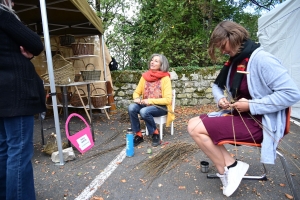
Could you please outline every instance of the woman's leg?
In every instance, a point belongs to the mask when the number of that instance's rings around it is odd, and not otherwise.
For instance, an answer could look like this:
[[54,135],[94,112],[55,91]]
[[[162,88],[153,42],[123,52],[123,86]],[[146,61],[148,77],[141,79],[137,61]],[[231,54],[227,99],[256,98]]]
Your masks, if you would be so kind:
[[145,108],[145,105],[135,104],[137,103],[133,103],[129,105],[128,109],[128,113],[130,118],[131,126],[133,133],[135,133],[134,140],[134,146],[136,146],[143,142],[144,141],[143,136],[141,132],[140,124],[140,120],[138,116],[139,113],[140,115],[140,111],[144,106]]
[[190,120],[188,124],[188,131],[191,136],[197,144],[202,151],[210,158],[215,165],[219,173],[218,175],[223,183],[223,194],[227,196],[227,197],[231,196],[238,187],[243,177],[246,173],[249,167],[248,164],[240,161],[236,161],[227,151],[224,146],[219,146],[214,144],[209,136],[209,134],[206,129],[202,121],[199,117],[195,117]]
[[190,135],[196,143],[201,150],[208,156],[215,165],[219,173],[222,174],[224,173],[224,167],[233,164],[235,161],[235,159],[231,157],[229,153],[227,151],[224,146],[219,146],[214,144],[209,136],[209,135],[202,121],[199,117],[195,117],[191,119],[190,118],[188,125],[188,131]]
[[128,109],[128,113],[130,118],[131,126],[133,133],[135,133],[141,130],[140,127],[140,123],[139,119],[138,114],[140,114],[140,110],[144,107],[146,106],[135,103],[133,103],[129,105]]
[[6,187],[6,199],[35,199],[35,191],[34,184],[33,169],[31,161],[33,154],[33,138],[34,116],[19,116],[17,117],[4,118],[4,125],[7,137],[7,141],[8,149],[7,153],[8,157],[7,162]]
[[[149,132],[149,134],[153,134],[153,133],[156,129],[156,124],[154,120],[154,117],[157,117],[162,116],[167,114],[167,111],[164,110],[155,106],[148,106],[146,107],[145,107],[140,110],[140,114],[141,116],[144,120],[146,125]],[[165,108],[166,110],[166,106],[159,106]]]
[[150,134],[152,134],[152,146],[156,147],[157,146],[160,144],[160,140],[159,133],[156,127],[156,124],[154,120],[154,117],[157,117],[162,116],[167,114],[167,110],[166,106],[159,106],[165,108],[163,109],[159,108],[155,106],[148,106],[146,107],[141,109],[140,112],[141,116],[144,120],[149,133]]
[[6,172],[7,154],[8,146],[7,148],[6,138],[6,134],[4,126],[4,122],[3,118],[0,118],[0,199],[6,199]]

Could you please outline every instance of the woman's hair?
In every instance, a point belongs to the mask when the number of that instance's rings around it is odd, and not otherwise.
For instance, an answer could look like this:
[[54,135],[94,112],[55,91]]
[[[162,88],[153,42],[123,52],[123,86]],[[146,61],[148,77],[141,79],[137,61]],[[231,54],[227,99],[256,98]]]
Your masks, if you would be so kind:
[[19,18],[15,13],[12,7],[13,7],[12,1],[13,3],[14,1],[12,0],[0,0],[0,9],[3,10],[11,12],[18,20]]
[[215,49],[224,46],[226,42],[227,39],[228,41],[231,49],[239,53],[239,49],[240,49],[245,40],[249,38],[249,34],[247,30],[242,26],[232,21],[221,21],[215,28],[211,35],[209,45],[208,51],[209,55],[213,61],[216,61],[216,54]]
[[160,54],[155,54],[157,53],[153,54],[152,54],[148,63],[148,69],[150,69],[150,64],[153,57],[158,56],[161,64],[160,71],[168,72],[169,68],[169,64],[167,59],[164,55]]

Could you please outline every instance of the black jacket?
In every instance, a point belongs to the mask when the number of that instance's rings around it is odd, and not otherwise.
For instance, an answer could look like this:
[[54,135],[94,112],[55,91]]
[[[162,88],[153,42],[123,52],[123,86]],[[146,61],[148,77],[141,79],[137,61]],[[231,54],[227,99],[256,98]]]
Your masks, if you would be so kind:
[[0,94],[0,117],[6,117],[28,115],[32,115],[46,111],[44,89],[42,80],[36,72],[34,66],[30,60],[21,54],[20,50],[20,46],[22,46],[31,53],[36,56],[42,52],[44,48],[40,37],[23,24],[11,13],[0,8]]

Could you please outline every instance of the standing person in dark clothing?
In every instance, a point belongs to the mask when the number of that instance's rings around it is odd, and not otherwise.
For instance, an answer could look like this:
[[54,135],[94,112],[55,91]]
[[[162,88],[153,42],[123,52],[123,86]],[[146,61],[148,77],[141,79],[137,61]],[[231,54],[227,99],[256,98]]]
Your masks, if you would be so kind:
[[0,0],[0,89],[1,93],[0,102],[0,199],[19,200],[35,200],[35,194],[32,162],[31,161],[33,153],[33,137],[34,115],[46,111],[44,90],[42,81],[36,72],[34,66],[30,60],[34,55],[37,56],[43,51],[43,44],[39,36],[24,25],[15,14],[12,9],[13,4],[12,0]]

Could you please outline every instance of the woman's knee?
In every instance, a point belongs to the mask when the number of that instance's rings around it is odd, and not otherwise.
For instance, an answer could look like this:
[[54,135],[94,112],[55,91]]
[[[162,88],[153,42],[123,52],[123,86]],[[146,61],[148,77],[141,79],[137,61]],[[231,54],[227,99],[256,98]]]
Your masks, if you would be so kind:
[[149,112],[147,108],[148,107],[145,107],[140,110],[140,114],[142,118],[146,118],[149,114]]
[[136,111],[137,105],[138,104],[133,103],[129,105],[128,108],[128,112],[131,113],[135,111]]
[[201,119],[198,118],[200,117],[197,117],[190,119],[188,123],[187,129],[191,137],[198,135],[199,134],[204,134],[203,124],[201,120]]

